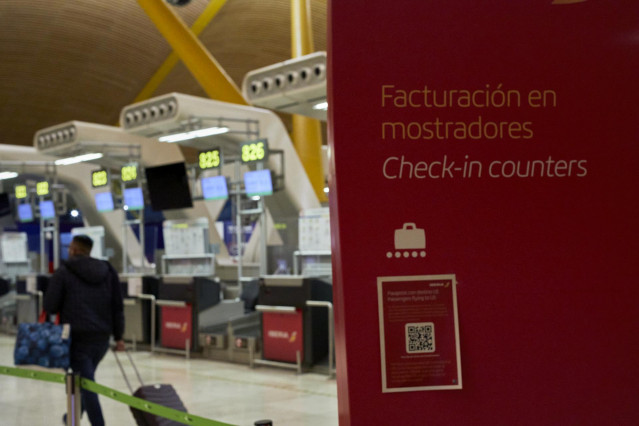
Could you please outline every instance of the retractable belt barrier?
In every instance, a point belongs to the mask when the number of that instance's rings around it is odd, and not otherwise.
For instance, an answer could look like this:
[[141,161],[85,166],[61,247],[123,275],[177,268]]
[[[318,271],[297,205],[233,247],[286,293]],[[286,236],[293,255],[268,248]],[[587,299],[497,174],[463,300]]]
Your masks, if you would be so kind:
[[[123,393],[101,385],[90,380],[81,378],[80,383],[81,388],[104,396],[134,408],[187,425],[200,426],[237,426],[232,424],[211,420],[160,405]],[[26,369],[11,367],[0,366],[0,375],[6,375],[62,384],[66,384],[66,375],[44,371]]]

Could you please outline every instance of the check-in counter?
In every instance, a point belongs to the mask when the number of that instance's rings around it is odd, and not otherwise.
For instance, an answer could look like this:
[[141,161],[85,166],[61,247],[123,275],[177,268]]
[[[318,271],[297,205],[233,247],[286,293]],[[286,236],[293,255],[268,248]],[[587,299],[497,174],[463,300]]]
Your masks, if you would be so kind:
[[200,349],[199,340],[200,314],[220,302],[220,284],[212,279],[201,277],[164,276],[160,285],[157,304],[160,310],[160,334],[161,348],[155,348],[160,351],[164,349],[184,351],[188,354],[189,351],[196,351]]
[[223,360],[238,363],[250,364],[256,352],[260,350],[261,332],[261,313],[254,311],[257,300],[259,283],[257,278],[243,281],[242,289],[238,297],[222,301],[218,304],[200,313],[199,343],[202,348],[203,356],[210,359]]
[[[120,276],[124,298],[125,331],[123,335],[124,341],[145,344],[150,344],[158,338],[157,316],[157,312],[152,312],[155,308],[154,300],[158,298],[160,281],[156,276],[130,276]],[[152,333],[156,334],[152,340]],[[155,320],[156,324],[151,323]]]
[[300,372],[302,367],[309,368],[327,357],[329,350],[328,328],[329,316],[327,310],[319,306],[309,306],[309,302],[332,302],[332,286],[328,283],[319,279],[300,276],[266,276],[261,279],[258,301],[256,309],[262,313],[262,360],[256,360],[256,363],[272,364],[277,363],[293,363]]

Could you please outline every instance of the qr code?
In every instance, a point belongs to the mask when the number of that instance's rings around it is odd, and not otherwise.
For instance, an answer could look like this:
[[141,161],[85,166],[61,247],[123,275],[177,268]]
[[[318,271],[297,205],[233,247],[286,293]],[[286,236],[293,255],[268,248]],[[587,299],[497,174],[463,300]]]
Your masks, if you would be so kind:
[[405,325],[406,345],[406,351],[409,353],[431,353],[435,352],[435,338],[434,323],[430,322],[425,322],[423,323],[408,323]]

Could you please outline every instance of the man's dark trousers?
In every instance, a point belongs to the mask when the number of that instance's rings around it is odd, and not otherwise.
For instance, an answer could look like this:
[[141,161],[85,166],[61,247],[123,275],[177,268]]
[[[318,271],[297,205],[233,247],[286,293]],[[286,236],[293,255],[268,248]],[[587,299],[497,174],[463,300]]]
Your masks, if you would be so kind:
[[[81,341],[80,342],[72,340],[71,356],[70,363],[74,373],[79,373],[81,377],[95,382],[95,372],[97,367],[109,348],[109,340],[91,342]],[[81,392],[82,412],[86,411],[92,426],[104,426],[104,420],[101,408],[98,399],[98,394],[82,389]]]

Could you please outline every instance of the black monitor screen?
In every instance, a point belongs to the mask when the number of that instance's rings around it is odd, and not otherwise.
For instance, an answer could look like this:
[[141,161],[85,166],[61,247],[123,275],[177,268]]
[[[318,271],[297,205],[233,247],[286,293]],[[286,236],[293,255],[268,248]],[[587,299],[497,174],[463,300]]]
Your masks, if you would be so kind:
[[152,209],[156,211],[185,208],[193,207],[185,164],[181,162],[152,167],[147,167],[145,171],[149,193],[150,200]]
[[0,217],[7,215],[11,213],[9,197],[8,193],[4,192],[0,193]]

